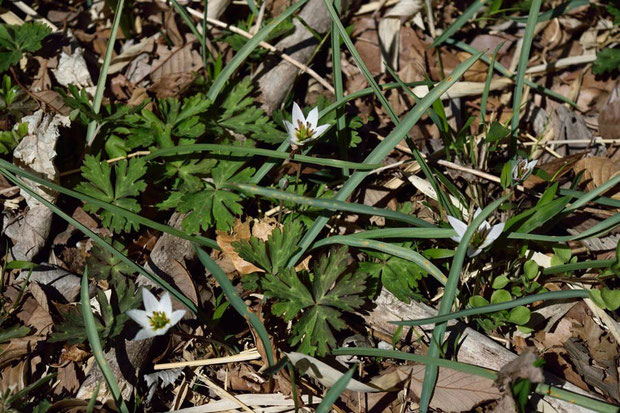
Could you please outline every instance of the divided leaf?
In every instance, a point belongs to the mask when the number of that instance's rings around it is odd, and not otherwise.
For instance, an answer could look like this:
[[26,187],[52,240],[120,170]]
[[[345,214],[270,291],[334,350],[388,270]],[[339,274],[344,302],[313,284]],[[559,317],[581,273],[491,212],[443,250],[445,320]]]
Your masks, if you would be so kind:
[[[133,158],[129,160],[121,160],[114,166],[114,178],[112,178],[112,167],[106,162],[100,162],[97,157],[87,155],[82,168],[82,176],[89,181],[77,185],[76,190],[99,200],[106,202],[135,213],[140,212],[141,206],[135,198],[146,189],[146,183],[141,178],[145,175],[147,170],[144,159]],[[138,223],[123,215],[105,210],[101,210],[102,224],[114,232],[125,232],[138,229]],[[84,208],[88,212],[98,212],[101,208],[87,203]]]
[[6,71],[9,67],[18,63],[24,52],[35,52],[41,48],[41,41],[51,33],[51,28],[44,24],[36,22],[28,22],[21,25],[8,25],[4,24],[0,25],[0,72]]

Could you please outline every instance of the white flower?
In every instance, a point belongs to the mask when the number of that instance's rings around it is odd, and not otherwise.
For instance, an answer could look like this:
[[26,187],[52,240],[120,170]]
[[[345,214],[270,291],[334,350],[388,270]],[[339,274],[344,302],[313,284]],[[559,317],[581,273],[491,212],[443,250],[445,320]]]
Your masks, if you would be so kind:
[[[467,254],[469,257],[473,257],[477,255],[499,237],[504,229],[505,223],[501,223],[491,226],[488,222],[484,221],[480,225],[472,237],[468,249]],[[450,224],[458,235],[450,238],[459,244],[467,229],[467,224],[451,216],[447,216],[448,220]],[[474,214],[474,219],[481,213],[481,209],[479,207]]]
[[319,112],[317,107],[313,108],[306,119],[297,103],[293,103],[292,122],[284,121],[284,123],[289,135],[289,143],[299,146],[302,146],[317,139],[329,128],[329,124],[319,126],[317,125]]
[[526,179],[531,173],[539,160],[533,160],[528,162],[527,159],[519,159],[513,162],[512,173],[512,177],[514,181],[522,181]]
[[164,293],[160,301],[144,287],[142,293],[145,310],[138,310],[134,309],[127,311],[127,315],[143,328],[135,335],[134,340],[141,340],[164,334],[174,325],[181,320],[185,313],[185,310],[172,310],[172,304],[168,292]]

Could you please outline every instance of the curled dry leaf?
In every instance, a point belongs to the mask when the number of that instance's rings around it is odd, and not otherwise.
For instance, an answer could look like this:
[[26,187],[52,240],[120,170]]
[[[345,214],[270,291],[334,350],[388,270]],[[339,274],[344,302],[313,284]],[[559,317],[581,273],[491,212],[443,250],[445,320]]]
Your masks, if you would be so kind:
[[241,258],[235,250],[232,244],[238,241],[249,240],[251,235],[250,230],[250,222],[246,221],[236,220],[230,235],[225,231],[216,230],[217,236],[216,241],[224,254],[232,263],[235,269],[242,275],[258,272],[263,272],[265,271]]
[[[620,164],[604,157],[588,157],[580,160],[573,165],[573,169],[576,173],[583,172],[582,184],[585,184],[586,191],[590,191],[600,186],[619,174],[620,174]],[[620,188],[617,186],[607,191],[605,195],[616,199],[620,199]]]

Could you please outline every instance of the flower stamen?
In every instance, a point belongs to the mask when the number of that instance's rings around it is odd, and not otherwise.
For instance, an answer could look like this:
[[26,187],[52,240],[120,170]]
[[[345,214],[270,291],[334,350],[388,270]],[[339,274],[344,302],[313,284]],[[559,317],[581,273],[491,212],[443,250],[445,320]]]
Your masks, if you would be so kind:
[[159,330],[165,327],[170,323],[170,319],[167,316],[165,312],[161,311],[154,311],[151,316],[148,317],[152,328],[154,331]]

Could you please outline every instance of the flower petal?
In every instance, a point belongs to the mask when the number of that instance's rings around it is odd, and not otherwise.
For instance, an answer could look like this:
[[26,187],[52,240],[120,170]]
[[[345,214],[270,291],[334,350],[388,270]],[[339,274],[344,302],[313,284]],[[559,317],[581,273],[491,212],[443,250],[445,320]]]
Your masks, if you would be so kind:
[[143,301],[146,312],[151,313],[159,308],[159,302],[155,296],[147,289],[143,287],[142,289],[142,293]]
[[169,318],[172,313],[172,305],[170,296],[168,292],[165,292],[162,296],[162,297],[159,303],[159,310],[164,312],[168,317]]
[[135,341],[144,339],[151,338],[157,335],[153,330],[145,328],[143,328],[137,333],[133,340]]
[[311,129],[316,130],[317,127],[319,114],[318,107],[314,107],[309,113],[307,119],[306,117],[306,122],[309,124]]
[[474,220],[482,211],[483,210],[479,207],[478,207],[475,212],[473,218]]
[[289,135],[288,140],[290,144],[299,146],[303,146],[303,143],[300,143],[296,136],[292,135]]
[[467,225],[463,222],[451,216],[447,216],[448,220],[453,229],[455,230],[459,238],[459,239],[458,243],[462,237],[467,229]]
[[126,314],[135,322],[141,326],[145,328],[146,328],[150,327],[150,323],[147,312],[143,310],[131,309],[133,310],[128,310]]
[[467,254],[469,258],[474,257],[478,255],[482,250],[482,248],[478,248],[474,250],[473,248],[469,247],[468,248]]
[[186,311],[184,310],[175,310],[170,316],[170,326],[172,326],[176,324],[182,319],[185,314]]
[[485,240],[480,247],[482,249],[487,247],[499,237],[503,231],[505,224],[506,223],[502,222],[493,226],[487,235],[486,239]]
[[530,161],[527,166],[528,170],[531,170],[537,165],[538,161],[537,159]]
[[303,125],[305,122],[305,118],[301,109],[298,104],[295,101],[293,104],[292,119],[292,123],[295,128],[297,127],[299,120]]
[[491,227],[489,223],[486,221],[484,221],[479,225],[478,230],[480,232],[488,231]]
[[327,124],[325,125],[321,125],[316,127],[315,129],[315,133],[313,137],[313,138],[317,138],[321,136],[331,125]]
[[292,123],[286,120],[283,121],[285,127],[287,131],[290,136],[294,136],[295,134],[295,129]]

